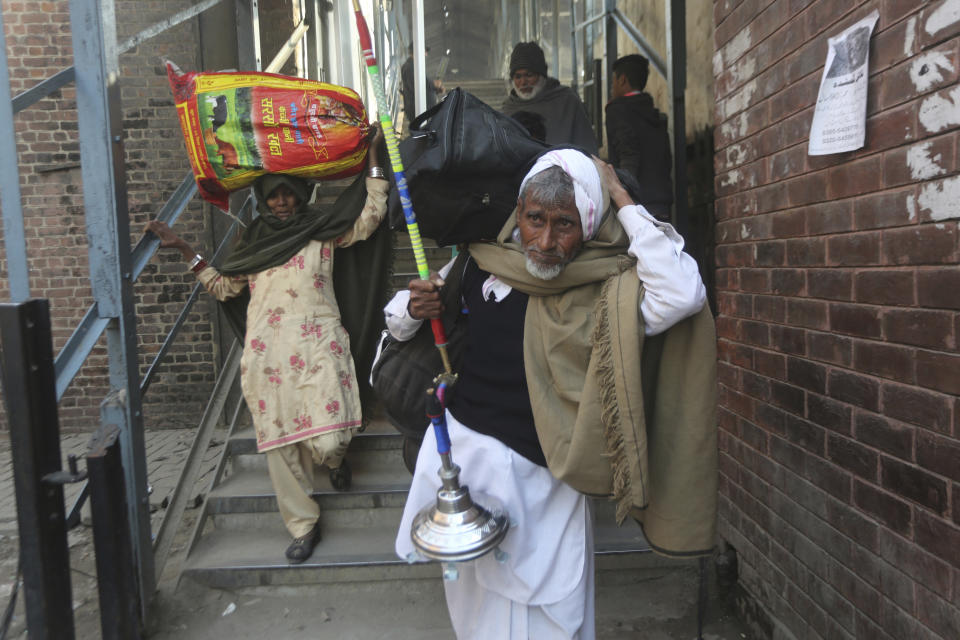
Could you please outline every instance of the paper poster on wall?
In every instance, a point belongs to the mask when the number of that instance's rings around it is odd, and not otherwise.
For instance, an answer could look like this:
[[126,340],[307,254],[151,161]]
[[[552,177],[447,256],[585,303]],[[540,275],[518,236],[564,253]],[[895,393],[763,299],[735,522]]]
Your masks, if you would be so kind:
[[875,11],[867,17],[828,40],[828,51],[810,132],[808,155],[822,155],[851,151],[864,147],[866,108],[869,74],[869,42],[880,12]]

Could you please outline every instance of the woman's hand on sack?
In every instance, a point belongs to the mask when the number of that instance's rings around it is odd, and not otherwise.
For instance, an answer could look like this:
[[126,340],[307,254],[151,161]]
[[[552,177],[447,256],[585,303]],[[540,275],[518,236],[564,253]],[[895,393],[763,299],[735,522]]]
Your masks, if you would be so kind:
[[382,126],[378,124],[374,124],[371,128],[374,133],[371,139],[370,146],[370,151],[377,154],[371,162],[376,163],[376,158],[378,158],[380,150],[383,148],[384,142],[384,135]]
[[371,127],[372,135],[367,155],[367,167],[370,177],[386,179],[386,176],[381,169],[381,161],[385,159],[384,146],[384,134],[381,126],[374,123]]
[[444,282],[436,272],[431,272],[430,280],[414,279],[409,282],[410,299],[408,303],[408,313],[411,318],[418,319],[427,319],[438,318],[444,309],[439,290],[444,286]]
[[[618,209],[629,205],[636,204],[627,191],[616,174],[614,167],[608,163],[600,161],[601,171],[601,178],[611,197]],[[595,160],[600,160],[595,156]]]
[[195,254],[190,245],[178,235],[164,222],[157,220],[152,220],[147,223],[145,227],[145,232],[151,232],[159,238],[161,248],[174,248],[180,250],[185,260],[189,260],[193,258]]

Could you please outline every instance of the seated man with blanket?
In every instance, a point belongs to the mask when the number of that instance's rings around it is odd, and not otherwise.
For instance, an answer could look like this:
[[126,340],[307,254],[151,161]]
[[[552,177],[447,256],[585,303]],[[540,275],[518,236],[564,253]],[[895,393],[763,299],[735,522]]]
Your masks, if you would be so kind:
[[[489,494],[504,502],[512,524],[500,550],[459,566],[459,579],[445,582],[449,612],[458,638],[594,639],[594,575],[592,516],[587,495],[613,495],[621,523],[629,515],[641,523],[652,547],[672,555],[705,554],[713,546],[717,473],[715,421],[715,333],[696,262],[682,251],[683,241],[671,225],[659,222],[633,202],[610,166],[571,148],[544,153],[523,180],[516,210],[494,243],[474,243],[451,264],[431,281],[414,280],[385,307],[387,326],[400,341],[411,338],[424,318],[436,317],[451,304],[469,313],[462,368],[446,409],[454,459],[462,468],[460,480],[476,494]],[[410,538],[411,521],[422,507],[436,498],[440,462],[432,430],[427,431],[396,541],[398,556],[419,560]]]

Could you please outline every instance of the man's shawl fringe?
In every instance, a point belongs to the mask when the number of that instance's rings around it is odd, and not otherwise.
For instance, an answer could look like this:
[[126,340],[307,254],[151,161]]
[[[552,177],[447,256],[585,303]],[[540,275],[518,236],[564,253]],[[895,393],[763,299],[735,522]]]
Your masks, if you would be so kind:
[[592,337],[595,356],[598,362],[597,370],[599,386],[601,391],[601,419],[606,447],[606,453],[609,457],[612,471],[612,498],[616,503],[616,522],[620,526],[629,514],[632,506],[630,487],[630,476],[620,409],[617,398],[614,380],[615,376],[608,314],[609,308],[608,298],[614,278],[610,278],[603,285],[595,313],[596,324]]

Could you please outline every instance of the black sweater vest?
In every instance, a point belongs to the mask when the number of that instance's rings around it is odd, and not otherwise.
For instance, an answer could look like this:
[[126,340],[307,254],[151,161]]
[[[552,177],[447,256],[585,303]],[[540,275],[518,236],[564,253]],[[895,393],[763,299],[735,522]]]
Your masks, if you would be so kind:
[[461,299],[469,316],[465,350],[459,376],[449,408],[458,421],[475,431],[495,438],[534,463],[546,467],[546,461],[536,433],[525,373],[523,353],[524,322],[528,296],[515,289],[500,302],[483,299],[482,285],[489,276],[470,259],[464,273],[461,285]]

